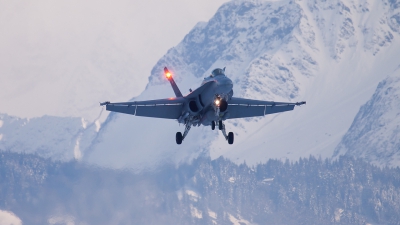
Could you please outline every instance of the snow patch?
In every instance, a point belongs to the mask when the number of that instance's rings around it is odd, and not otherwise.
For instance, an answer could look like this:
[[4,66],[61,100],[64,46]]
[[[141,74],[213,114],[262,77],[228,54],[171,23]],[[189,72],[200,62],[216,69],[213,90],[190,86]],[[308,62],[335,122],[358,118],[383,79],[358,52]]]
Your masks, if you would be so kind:
[[22,225],[22,223],[21,219],[16,216],[16,215],[11,212],[7,211],[4,211],[0,210],[0,224],[3,225]]
[[80,138],[81,140],[80,136],[76,141],[76,143],[74,149],[74,157],[76,160],[80,160],[82,157],[82,153],[80,149]]
[[195,192],[191,190],[186,190],[186,194],[189,196],[192,201],[197,202],[200,198],[200,196]]
[[253,223],[250,223],[250,222],[239,217],[240,218],[236,218],[232,215],[228,213],[229,217],[229,220],[235,225],[243,225],[243,224],[247,225],[251,225]]
[[234,183],[235,182],[235,178],[233,177],[231,177],[227,180],[231,183]]
[[178,191],[176,192],[178,193],[176,193],[179,200],[180,202],[182,200],[183,196],[182,191],[180,190]]
[[75,218],[71,216],[53,216],[48,219],[48,223],[51,225],[60,224],[71,225],[75,225]]
[[344,212],[344,210],[340,208],[336,208],[338,209],[335,209],[335,214],[334,212],[335,216],[335,222],[340,222],[341,217],[343,212]]
[[87,128],[87,124],[88,124],[86,120],[83,118],[81,118],[82,125],[83,129],[86,129]]
[[208,213],[209,217],[214,218],[212,219],[217,219],[217,214],[209,209],[208,208]]
[[100,132],[99,131],[101,127],[101,124],[99,120],[96,120],[95,123],[96,128],[96,132]]
[[262,180],[262,184],[263,182],[264,184],[272,182],[274,179],[275,178],[266,178]]
[[201,219],[202,217],[202,211],[201,211],[192,205],[190,205],[191,211],[192,218],[193,217]]

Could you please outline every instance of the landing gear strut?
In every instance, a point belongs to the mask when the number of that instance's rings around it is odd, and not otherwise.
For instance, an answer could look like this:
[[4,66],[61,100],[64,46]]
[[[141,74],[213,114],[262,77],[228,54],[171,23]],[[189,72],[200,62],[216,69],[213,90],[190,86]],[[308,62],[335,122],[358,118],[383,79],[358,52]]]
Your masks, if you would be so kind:
[[183,134],[183,136],[181,132],[177,132],[176,135],[176,142],[179,146],[181,144],[184,139],[187,135],[189,131],[191,128],[192,123],[191,122],[187,122],[185,126],[185,130]]
[[233,144],[234,140],[234,136],[233,132],[229,132],[227,136],[225,126],[222,121],[221,119],[219,122],[219,128],[222,132],[225,138],[228,142],[228,144]]

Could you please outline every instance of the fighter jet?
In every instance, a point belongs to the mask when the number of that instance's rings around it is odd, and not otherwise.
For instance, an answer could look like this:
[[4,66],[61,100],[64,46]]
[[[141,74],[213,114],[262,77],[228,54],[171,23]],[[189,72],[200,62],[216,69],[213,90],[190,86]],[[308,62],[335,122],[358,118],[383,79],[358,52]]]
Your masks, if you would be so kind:
[[232,80],[225,75],[225,69],[215,68],[210,75],[205,77],[200,87],[192,91],[190,88],[190,93],[185,96],[183,96],[174,80],[171,72],[165,66],[164,73],[166,78],[170,83],[174,92],[176,97],[161,99],[144,101],[122,102],[112,103],[108,101],[99,104],[102,106],[106,105],[106,110],[110,111],[138,116],[169,119],[175,119],[177,122],[185,125],[185,129],[183,133],[179,132],[176,133],[176,143],[179,145],[184,140],[192,126],[210,126],[213,131],[217,125],[230,145],[234,143],[234,136],[233,132],[226,133],[226,129],[224,121],[230,119],[264,116],[268,114],[279,113],[293,110],[295,106],[306,104],[305,101],[293,103],[287,102],[264,101],[233,97],[233,85]]

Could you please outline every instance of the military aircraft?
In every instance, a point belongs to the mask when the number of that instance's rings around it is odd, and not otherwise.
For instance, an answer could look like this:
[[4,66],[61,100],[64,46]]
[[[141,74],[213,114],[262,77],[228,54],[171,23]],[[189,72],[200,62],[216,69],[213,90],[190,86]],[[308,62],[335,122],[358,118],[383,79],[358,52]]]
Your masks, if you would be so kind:
[[233,97],[233,83],[225,74],[225,68],[222,69],[218,68],[213,70],[210,76],[205,77],[200,87],[192,91],[190,88],[190,93],[185,96],[183,96],[172,76],[172,74],[165,66],[164,73],[171,85],[176,97],[170,98],[144,101],[124,102],[112,103],[108,101],[99,104],[102,106],[106,105],[106,110],[121,113],[129,114],[139,116],[169,119],[175,119],[180,123],[185,125],[184,133],[176,132],[176,143],[180,145],[187,135],[192,126],[210,126],[213,131],[217,125],[230,145],[234,143],[234,136],[233,132],[226,133],[224,121],[228,119],[263,116],[269,114],[278,113],[293,110],[295,106],[306,104],[306,101],[293,103],[284,102],[264,101]]

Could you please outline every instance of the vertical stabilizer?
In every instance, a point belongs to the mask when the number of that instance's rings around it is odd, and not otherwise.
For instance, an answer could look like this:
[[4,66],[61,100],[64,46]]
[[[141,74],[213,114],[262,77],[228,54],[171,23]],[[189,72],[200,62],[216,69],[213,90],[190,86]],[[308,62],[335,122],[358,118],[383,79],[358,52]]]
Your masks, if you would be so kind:
[[167,68],[166,66],[164,69],[164,72],[166,77],[169,81],[171,85],[176,96],[177,97],[183,97],[183,96],[174,80],[172,76],[172,75]]

